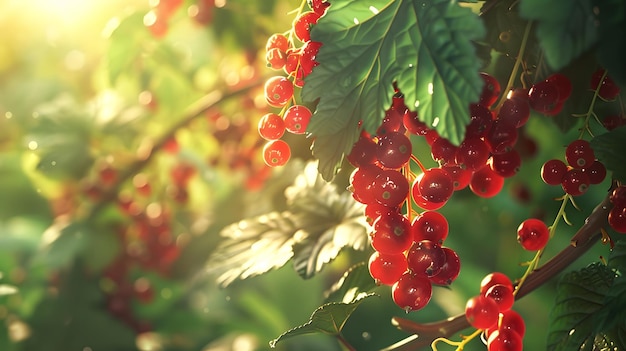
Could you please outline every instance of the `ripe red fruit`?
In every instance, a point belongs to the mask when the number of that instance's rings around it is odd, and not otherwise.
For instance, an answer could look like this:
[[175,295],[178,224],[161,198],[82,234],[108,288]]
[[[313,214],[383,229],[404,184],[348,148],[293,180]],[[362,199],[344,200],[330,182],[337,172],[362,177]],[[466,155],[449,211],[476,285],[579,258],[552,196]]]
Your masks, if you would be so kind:
[[[611,100],[615,99],[620,92],[619,86],[607,75],[605,75],[605,70],[603,69],[599,69],[593,73],[591,80],[591,90],[598,90],[598,96],[605,100]],[[602,79],[603,74],[606,76]]]
[[583,168],[590,165],[594,162],[595,158],[595,154],[588,141],[582,139],[578,139],[571,142],[567,147],[565,152],[565,156],[567,161],[569,165],[575,168]]
[[515,332],[511,330],[507,329],[499,329],[491,333],[488,339],[488,351],[523,351],[523,345],[522,338]]
[[310,29],[312,25],[316,24],[321,15],[313,11],[308,11],[300,14],[294,21],[292,25],[295,36],[302,42],[305,43],[311,40],[310,35]]
[[270,51],[272,49],[277,49],[281,51],[286,53],[290,45],[288,40],[286,36],[280,33],[275,33],[270,36],[267,41],[266,46],[266,51]]
[[513,291],[508,285],[502,284],[497,284],[490,287],[483,295],[494,300],[498,306],[499,312],[503,312],[509,310],[513,306],[515,298],[514,299]]
[[268,79],[265,84],[264,88],[266,101],[273,107],[282,107],[293,97],[294,89],[293,83],[288,79],[282,76],[276,76]]
[[484,277],[481,281],[480,286],[480,295],[484,295],[488,289],[497,284],[502,284],[507,286],[513,289],[513,284],[508,276],[500,272],[492,272]]
[[477,137],[469,137],[462,142],[457,149],[455,155],[456,164],[467,169],[476,170],[484,166],[489,158],[490,154],[490,149],[488,144],[484,140]]
[[284,122],[286,130],[294,134],[304,134],[311,118],[312,113],[306,106],[300,105],[293,105],[286,110],[284,114]]
[[423,240],[416,243],[415,241],[407,253],[406,260],[410,271],[415,274],[424,274],[429,277],[431,277],[439,273],[445,263],[446,255],[439,244],[436,243],[429,240]]
[[290,158],[291,152],[289,145],[285,141],[281,140],[273,140],[266,143],[263,149],[263,155],[264,161],[268,166],[273,167],[285,165]]
[[564,191],[568,194],[575,196],[581,195],[585,193],[588,189],[590,182],[588,175],[584,173],[581,169],[571,169],[566,172],[562,180],[561,184]]
[[613,190],[609,198],[610,202],[616,207],[626,207],[626,186],[619,186]]
[[304,77],[305,77],[311,73],[314,67],[316,67],[319,63],[315,61],[317,54],[322,44],[321,42],[312,41],[308,41],[302,46],[301,51],[300,65],[302,69]]
[[440,271],[435,275],[429,278],[433,284],[444,285],[450,285],[458,276],[460,272],[460,261],[459,257],[454,250],[447,247],[441,247],[445,254],[445,262]]
[[474,137],[478,137],[480,138],[486,136],[490,129],[493,123],[493,115],[491,111],[486,107],[480,104],[470,104],[470,122],[467,127],[465,133],[465,138]]
[[534,84],[530,89],[528,93],[529,103],[531,108],[538,112],[544,113],[552,111],[559,102],[559,92],[557,87],[554,82],[542,81]]
[[468,169],[465,169],[458,165],[449,165],[441,167],[450,175],[451,179],[452,178],[454,186],[454,190],[461,190],[465,188],[469,185],[473,171]]
[[525,333],[525,323],[522,317],[515,311],[510,309],[510,310],[502,312],[498,324],[498,329],[502,330],[509,329],[517,333],[521,337],[523,337]]
[[274,48],[266,52],[266,60],[267,66],[275,70],[281,70],[285,66],[287,59],[286,53],[276,48]]
[[443,165],[454,164],[458,147],[449,142],[449,140],[441,137],[437,137],[431,145],[431,155],[433,160],[438,162]]
[[556,185],[561,184],[564,176],[567,171],[567,167],[563,161],[557,159],[553,159],[545,162],[541,169],[541,177],[544,182],[549,185]]
[[488,198],[492,197],[496,195],[500,192],[503,187],[504,183],[504,178],[496,173],[487,165],[473,173],[469,185],[472,192],[477,195],[484,198]]
[[419,189],[419,192],[424,199],[430,202],[439,203],[447,201],[451,196],[454,190],[454,185],[450,176],[442,168],[431,168],[426,170],[416,178],[416,182]]
[[375,200],[379,203],[389,207],[395,207],[401,205],[408,196],[409,190],[409,186],[408,181],[403,174],[396,170],[381,170],[372,183],[371,190]]
[[513,148],[517,142],[519,133],[517,128],[514,125],[503,120],[495,120],[485,139],[486,142],[488,143],[493,154],[498,154],[506,152]]
[[274,113],[268,113],[262,117],[259,121],[258,126],[258,132],[260,136],[267,140],[275,140],[279,139],[284,135],[285,129],[285,124],[283,119],[278,115]]
[[608,218],[608,222],[612,229],[619,233],[626,234],[626,207],[622,206],[614,206],[609,213]]
[[410,139],[400,132],[391,132],[386,134],[379,138],[376,150],[376,155],[379,163],[386,168],[397,169],[407,163],[411,156],[412,152],[412,145]]
[[559,101],[564,101],[569,98],[572,92],[573,87],[571,82],[569,78],[564,75],[559,73],[555,73],[547,77],[546,81],[553,84],[557,88],[559,95]]
[[441,213],[433,211],[425,211],[413,220],[412,225],[413,240],[417,242],[424,240],[429,240],[441,244],[448,237],[449,225],[447,219]]
[[598,184],[602,182],[606,177],[607,171],[603,163],[597,160],[595,160],[591,165],[584,168],[582,170],[589,178],[591,184]]
[[484,84],[478,103],[486,107],[492,106],[500,95],[501,89],[500,85],[496,78],[484,72],[480,72],[480,75],[484,82]]
[[517,129],[525,124],[526,124],[530,116],[530,107],[528,97],[524,96],[525,97],[511,97],[504,101],[498,113],[498,119],[507,122],[505,123],[513,124]]
[[540,220],[532,218],[524,220],[518,227],[517,232],[517,239],[525,250],[536,251],[544,248],[549,240],[549,230],[546,224]]
[[378,251],[384,254],[400,254],[407,250],[411,245],[413,241],[410,229],[410,223],[406,217],[396,211],[391,210],[377,218],[373,225],[373,232],[371,233],[372,245],[376,251]]
[[376,158],[376,143],[370,138],[362,134],[357,141],[353,146],[350,153],[346,157],[349,162],[354,166],[358,168],[364,165],[371,164],[375,162]]
[[431,298],[432,294],[432,285],[428,278],[424,275],[417,275],[407,272],[405,272],[392,287],[392,297],[394,302],[401,308],[408,312],[421,309],[427,305]]
[[488,329],[497,323],[499,315],[498,305],[494,300],[483,295],[479,295],[471,298],[467,301],[465,312],[466,319],[474,328],[481,329]]
[[382,254],[379,252],[374,252],[370,257],[368,264],[370,275],[376,280],[377,284],[392,285],[400,278],[407,268],[407,261],[403,253],[390,255],[386,254]]
[[505,178],[511,177],[517,173],[521,165],[521,158],[516,150],[513,149],[505,153],[493,155],[489,160],[488,164],[493,171],[499,175]]

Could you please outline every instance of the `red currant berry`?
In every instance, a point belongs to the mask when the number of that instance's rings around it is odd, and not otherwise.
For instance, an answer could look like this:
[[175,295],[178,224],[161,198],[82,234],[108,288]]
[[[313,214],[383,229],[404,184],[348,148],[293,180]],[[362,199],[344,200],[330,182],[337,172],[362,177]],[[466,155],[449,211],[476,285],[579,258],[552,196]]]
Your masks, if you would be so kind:
[[517,233],[517,239],[524,249],[531,251],[535,251],[543,249],[546,245],[549,239],[549,230],[546,224],[540,220],[531,218],[525,220],[518,226]]
[[286,110],[284,116],[284,121],[286,130],[294,134],[304,134],[311,118],[312,114],[310,110],[306,106],[300,105],[293,105]]
[[444,206],[447,201],[439,202],[432,202],[426,199],[421,195],[417,181],[415,181],[412,186],[411,191],[411,195],[415,203],[422,209],[431,211],[436,210]]
[[424,199],[430,202],[438,203],[445,202],[450,198],[454,190],[454,185],[450,176],[442,168],[431,168],[426,170],[416,178],[416,182],[419,189],[419,192]]
[[323,0],[307,0],[307,4],[308,3],[310,8],[319,15],[322,16],[324,15],[327,9],[330,5],[329,1]]
[[[605,70],[599,69],[593,73],[591,80],[591,90],[598,90],[598,96],[605,100],[611,100],[615,99],[620,92],[619,86],[607,75],[605,75]],[[604,74],[604,79],[601,78]]]
[[526,124],[530,116],[530,109],[529,102],[527,97],[511,97],[504,101],[498,113],[498,119],[504,121],[509,124],[511,124],[518,128]]
[[490,158],[488,163],[491,169],[497,174],[505,178],[511,177],[517,173],[521,165],[521,158],[516,150],[513,149],[505,153],[494,155]]
[[470,122],[467,127],[465,133],[465,138],[476,137],[481,138],[486,136],[491,128],[493,121],[493,114],[488,108],[483,105],[479,104],[470,104]]
[[264,161],[268,166],[272,167],[281,166],[285,165],[291,156],[291,151],[289,145],[285,141],[281,140],[273,140],[266,143],[263,149],[263,155]]
[[498,306],[499,312],[503,312],[509,310],[513,306],[515,298],[514,299],[513,291],[508,285],[502,284],[497,284],[490,287],[483,295],[494,300]]
[[376,151],[377,158],[379,163],[386,168],[395,169],[401,168],[405,164],[407,163],[411,156],[412,152],[412,145],[410,139],[400,132],[392,132],[386,134],[379,138]]
[[384,254],[400,254],[407,250],[413,242],[410,230],[410,223],[405,216],[395,211],[391,210],[376,219],[373,225],[373,232],[371,233],[372,245],[376,251],[378,251]]
[[446,255],[440,245],[428,240],[422,240],[424,241],[415,242],[411,247],[407,253],[406,260],[408,265],[408,269],[413,273],[418,274],[424,274],[429,277],[431,277],[439,273],[439,272],[445,263]]
[[508,276],[500,272],[492,272],[484,277],[481,281],[480,286],[480,294],[483,295],[487,292],[488,289],[495,285],[500,284],[506,285],[508,287],[512,290],[513,288],[513,284]]
[[536,111],[542,113],[548,112],[554,109],[554,108],[559,102],[559,92],[557,87],[554,82],[542,81],[538,82],[531,87],[528,93],[528,97],[529,103],[531,108]]
[[278,49],[278,50],[286,53],[289,48],[289,42],[286,36],[282,34],[278,33],[275,33],[270,36],[267,41],[266,46],[266,51],[268,52],[273,49]]
[[447,220],[441,213],[433,211],[425,211],[414,219],[412,223],[413,240],[417,242],[424,240],[429,240],[436,243],[443,243],[446,238],[448,237],[449,225]]
[[432,285],[428,278],[424,275],[416,275],[408,272],[403,274],[397,282],[392,286],[392,297],[394,302],[401,308],[408,312],[419,310],[425,307],[431,299],[432,293]]
[[488,198],[492,197],[496,195],[500,192],[503,187],[504,183],[504,178],[496,173],[488,166],[485,166],[472,174],[469,186],[472,192],[477,195],[484,198]]
[[275,76],[267,80],[265,84],[265,94],[266,100],[271,106],[276,107],[281,107],[285,105],[293,96],[294,91],[294,87],[291,81],[285,77],[279,76]]
[[308,11],[301,14],[296,18],[292,24],[295,36],[302,42],[305,43],[311,40],[310,35],[310,30],[312,25],[316,24],[321,15],[313,11]]
[[407,261],[403,253],[390,255],[382,254],[379,252],[374,252],[370,257],[368,265],[370,275],[375,279],[377,284],[392,285],[398,280],[407,269]]
[[455,251],[447,247],[442,247],[446,257],[445,262],[440,271],[435,275],[429,278],[433,284],[444,285],[450,285],[458,276],[460,272],[460,259]]
[[353,193],[353,197],[358,201],[365,204],[377,203],[372,189],[373,183],[374,181],[381,171],[376,165],[365,165],[356,169],[351,173],[350,180],[350,189]]
[[278,115],[274,113],[268,113],[261,118],[258,124],[258,132],[260,136],[267,140],[275,140],[280,139],[284,135],[285,129],[285,124],[283,119]]
[[579,169],[571,169],[565,173],[561,184],[564,191],[568,194],[575,196],[581,195],[585,193],[588,189],[590,182],[588,175]]
[[309,41],[302,46],[301,51],[300,65],[303,71],[305,77],[309,75],[312,71],[314,67],[318,66],[318,61],[315,61],[317,54],[322,44],[321,42]]
[[610,210],[608,217],[608,222],[612,229],[619,233],[626,234],[626,207],[620,206],[615,206]]
[[610,202],[616,207],[626,207],[626,186],[619,186],[613,190],[609,198]]
[[553,159],[545,162],[541,169],[541,177],[544,182],[549,185],[560,185],[567,171],[567,167],[563,161],[557,159]]
[[456,150],[455,157],[456,164],[467,169],[476,170],[484,166],[489,158],[490,154],[490,149],[488,144],[482,139],[475,137],[469,137],[462,142]]
[[374,163],[376,159],[376,143],[370,138],[362,134],[352,148],[350,154],[347,155],[347,159],[353,166],[358,167],[365,165]]
[[559,95],[559,101],[564,101],[568,99],[571,94],[573,89],[572,84],[569,78],[564,75],[559,73],[555,73],[547,77],[546,81],[553,84],[557,88]]
[[469,169],[465,169],[458,165],[447,165],[442,167],[450,176],[453,181],[455,191],[465,189],[469,184],[473,171]]
[[524,319],[515,311],[510,309],[501,313],[500,319],[498,323],[498,329],[502,330],[509,329],[517,333],[521,337],[523,337],[526,329]]
[[626,120],[623,116],[617,115],[609,115],[602,120],[602,123],[605,128],[610,131],[621,126],[626,125]]
[[567,147],[565,152],[565,156],[567,161],[569,165],[575,168],[583,168],[590,165],[594,162],[595,158],[595,154],[588,141],[582,139],[578,139],[571,142]]
[[279,70],[283,69],[286,63],[287,59],[287,54],[282,51],[276,48],[274,48],[266,52],[266,58],[267,66],[275,70]]
[[484,72],[480,72],[480,76],[484,81],[484,85],[478,103],[488,108],[493,105],[499,96],[501,91],[500,85],[496,78]]
[[498,305],[494,300],[483,295],[479,295],[471,298],[467,301],[465,312],[466,318],[472,327],[479,329],[488,329],[497,323],[499,315]]
[[518,136],[518,130],[514,125],[503,120],[495,120],[485,139],[486,142],[488,143],[493,154],[498,154],[506,152],[513,148],[517,142]]
[[431,155],[433,160],[438,162],[443,165],[454,164],[458,147],[449,142],[446,138],[439,137],[431,144]]
[[379,203],[389,207],[396,207],[403,203],[408,196],[409,192],[409,185],[405,176],[397,170],[381,170],[374,180],[372,184],[371,190],[374,195],[375,200]]
[[499,329],[491,333],[488,339],[488,351],[523,351],[523,345],[522,338],[518,334],[511,330],[507,329]]
[[607,171],[603,163],[597,160],[595,160],[591,165],[582,169],[583,172],[588,175],[591,184],[600,184],[606,177]]
[[413,134],[418,135],[425,136],[429,129],[426,124],[420,121],[416,112],[406,110],[403,116],[403,123],[406,129]]

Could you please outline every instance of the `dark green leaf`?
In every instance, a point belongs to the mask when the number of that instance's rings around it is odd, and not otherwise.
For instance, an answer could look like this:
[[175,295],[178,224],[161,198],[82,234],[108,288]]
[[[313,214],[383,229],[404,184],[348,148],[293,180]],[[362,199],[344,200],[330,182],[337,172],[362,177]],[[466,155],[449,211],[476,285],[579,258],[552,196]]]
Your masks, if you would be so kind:
[[626,150],[626,126],[623,126],[601,135],[594,137],[591,141],[591,145],[597,158],[605,165],[608,170],[613,172],[613,178],[626,183],[626,153],[623,151]]
[[551,1],[535,0],[521,0],[520,5],[520,15],[527,19],[537,21],[536,35],[545,54],[546,61],[552,69],[556,70],[560,69],[589,49],[596,43],[598,36],[595,16],[593,12],[592,0],[555,0]]
[[361,302],[365,299],[376,295],[372,293],[361,295],[353,301],[349,303],[338,303],[334,302],[325,304],[316,309],[311,316],[308,322],[292,329],[282,334],[270,342],[270,347],[275,348],[276,344],[283,339],[295,336],[320,332],[331,335],[338,335],[341,331],[345,323]]
[[41,238],[40,247],[33,260],[34,266],[41,266],[47,269],[53,270],[68,267],[77,258],[81,255],[88,241],[88,235],[91,235],[82,224],[58,221],[49,227],[43,234]]
[[292,258],[297,272],[305,278],[311,277],[322,269],[324,265],[336,257],[342,248],[349,247],[360,250],[366,248],[368,225],[363,214],[364,207],[352,199],[350,193],[346,191],[339,193],[335,185],[324,181],[316,170],[318,164],[311,162],[305,167],[304,172],[297,177],[293,185],[285,190],[289,211],[271,213],[254,218],[245,220],[227,227],[221,233],[226,239],[221,243],[208,263],[209,271],[219,273],[218,282],[223,285],[227,285],[238,279],[242,279],[261,274],[284,265]]
[[478,99],[483,83],[477,74],[480,67],[472,41],[485,35],[482,23],[469,9],[460,7],[457,3],[444,0],[426,2],[378,0],[370,1],[336,0],[312,31],[312,39],[324,43],[315,59],[320,63],[307,78],[301,95],[305,101],[320,101],[307,129],[316,139],[312,150],[320,162],[320,171],[326,180],[330,180],[358,137],[359,121],[363,123],[362,128],[373,133],[379,125],[394,93],[392,83],[397,82],[408,106],[417,109],[420,119],[457,145],[463,139],[465,127],[469,120],[468,104]]
[[377,286],[374,280],[371,276],[366,262],[363,262],[351,267],[348,271],[346,271],[340,280],[331,287],[329,295],[326,300],[329,302],[341,302],[348,303],[353,301],[362,294],[371,292]]
[[618,323],[626,321],[626,276],[620,276],[615,279],[604,300],[604,306],[595,313],[594,316],[595,322],[592,324],[596,327],[593,329],[597,332],[601,332],[615,328],[618,324]]
[[611,0],[607,1],[594,1],[594,5],[597,6],[598,14],[598,32],[599,42],[596,50],[599,62],[603,67],[607,69],[612,79],[621,85],[622,89],[626,89],[626,66],[623,59],[626,55],[626,42],[623,38],[624,32],[626,25],[626,3],[622,0]]
[[[518,7],[519,0],[487,0],[483,5],[481,9],[481,17],[485,25],[487,32],[485,40],[494,50],[503,54],[509,59],[513,61],[518,54],[521,46],[528,21],[519,16]],[[531,54],[535,56],[538,50],[535,40],[530,40],[526,42],[525,52],[529,65],[536,64],[536,57],[533,61],[528,59]]]
[[550,316],[550,325],[548,337],[548,350],[567,351],[581,349],[583,345],[591,345],[595,337],[594,326],[594,314],[602,308],[605,297],[609,291],[615,277],[615,272],[603,264],[597,263],[583,269],[566,274],[560,281],[557,288],[557,294],[555,304]]
[[608,266],[619,271],[622,275],[626,274],[626,239],[622,239],[615,242],[615,246],[614,246],[608,261]]

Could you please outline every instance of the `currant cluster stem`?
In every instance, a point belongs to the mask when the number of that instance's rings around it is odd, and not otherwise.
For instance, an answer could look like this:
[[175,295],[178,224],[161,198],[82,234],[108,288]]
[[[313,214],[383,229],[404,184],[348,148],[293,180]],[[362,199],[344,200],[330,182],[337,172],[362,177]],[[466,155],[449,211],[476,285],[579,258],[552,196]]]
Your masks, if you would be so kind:
[[[602,229],[607,225],[607,216],[612,206],[607,195],[603,201],[596,206],[585,222],[579,229],[572,238],[569,245],[540,267],[533,270],[529,273],[524,282],[516,291],[515,299],[519,299],[533,291],[548,281],[575,261],[596,243],[601,236]],[[386,348],[380,351],[405,351],[416,350],[422,347],[430,345],[436,339],[442,337],[448,337],[470,326],[464,313],[441,321],[423,324],[399,317],[394,317],[391,322],[400,329],[406,332],[417,334],[417,338],[411,337]],[[608,193],[610,195],[615,184]]]
[[[515,79],[517,76],[517,72],[523,60],[523,58],[532,25],[532,21],[529,21],[526,26],[520,47],[517,57],[505,89],[502,91],[507,92],[513,87]],[[499,110],[502,105],[507,98],[507,94],[503,94],[495,108],[496,111]]]

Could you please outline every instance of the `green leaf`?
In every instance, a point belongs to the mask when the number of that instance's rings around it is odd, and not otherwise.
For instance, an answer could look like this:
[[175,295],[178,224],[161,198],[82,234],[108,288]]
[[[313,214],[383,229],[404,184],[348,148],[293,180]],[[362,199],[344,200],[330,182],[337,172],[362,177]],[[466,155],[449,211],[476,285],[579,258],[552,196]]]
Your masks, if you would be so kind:
[[618,271],[622,274],[626,274],[626,239],[621,239],[616,242],[609,257],[608,262],[608,266]]
[[595,337],[594,314],[603,307],[605,297],[611,288],[615,275],[614,271],[602,264],[595,263],[579,271],[574,271],[563,276],[558,285],[555,304],[550,316],[550,324],[548,336],[548,350],[567,351],[581,349],[583,345],[591,345]]
[[[517,57],[519,52],[528,21],[519,16],[518,6],[519,0],[486,0],[481,9],[481,17],[485,25],[487,32],[485,40],[493,50],[505,54],[508,60]],[[527,61],[531,53],[535,54],[539,51],[535,41],[530,40],[526,42],[525,56]],[[529,65],[536,64],[537,58],[533,57]]]
[[362,262],[353,266],[331,287],[330,292],[326,301],[331,302],[339,302],[348,303],[356,300],[360,296],[365,293],[368,293],[377,287],[375,281],[371,276],[366,262]]
[[143,24],[144,13],[135,12],[121,20],[109,33],[109,47],[106,53],[105,60],[110,81],[114,83],[122,75],[129,72],[136,72],[135,66],[138,60],[140,60],[142,51],[146,42],[150,42],[150,34]]
[[19,291],[18,288],[12,285],[4,284],[0,284],[0,296],[11,295],[16,293]]
[[215,251],[208,264],[210,273],[218,273],[218,283],[225,287],[237,279],[244,279],[264,273],[284,265],[293,258],[296,271],[304,278],[310,278],[322,269],[324,265],[336,257],[342,248],[349,247],[362,251],[368,244],[367,231],[369,227],[363,214],[364,209],[363,205],[353,200],[349,192],[344,190],[340,193],[334,184],[325,182],[317,171],[317,163],[311,162],[305,168],[303,173],[296,177],[294,184],[285,190],[285,194],[289,211],[275,212],[244,220],[226,227],[221,233],[225,238]]
[[535,0],[521,0],[520,5],[520,13],[523,18],[537,21],[536,36],[545,54],[546,61],[552,69],[557,70],[563,67],[589,49],[597,42],[598,37],[596,21],[593,10],[593,0],[555,0],[551,1]]
[[270,347],[275,348],[277,343],[283,339],[295,336],[320,332],[331,335],[338,335],[342,329],[349,317],[365,298],[368,298],[376,295],[372,293],[363,295],[349,303],[339,303],[333,302],[325,304],[316,309],[311,316],[308,322],[304,324],[289,330],[270,342]]
[[470,9],[460,7],[455,1],[439,0],[427,2],[378,0],[369,1],[337,0],[312,30],[312,39],[324,43],[315,59],[320,63],[306,79],[302,94],[304,101],[320,101],[307,129],[316,139],[313,145],[313,153],[321,161],[319,170],[325,180],[331,179],[358,137],[359,121],[366,131],[373,133],[381,123],[385,110],[389,108],[394,91],[391,83],[396,82],[410,108],[416,108],[421,120],[438,131],[440,135],[458,145],[463,138],[465,127],[469,121],[468,105],[478,99],[483,83],[478,74],[480,66],[472,41],[485,35],[482,23]]
[[622,0],[609,0],[607,1],[594,1],[594,5],[597,6],[598,12],[598,32],[599,42],[596,50],[599,63],[607,69],[612,79],[620,85],[624,89],[626,89],[626,66],[623,59],[626,55],[626,41],[623,40],[623,30],[626,26],[626,3]]
[[613,172],[613,178],[622,182],[626,182],[626,153],[623,152],[626,150],[626,126],[622,126],[604,134],[594,137],[590,142],[593,149],[598,160],[602,161],[605,166],[608,170]]
[[58,220],[49,227],[43,234],[41,238],[40,247],[33,260],[34,266],[41,266],[47,269],[52,270],[69,267],[75,259],[81,255],[83,250],[88,242],[88,237],[91,233],[87,232],[83,224],[70,222],[64,222]]

